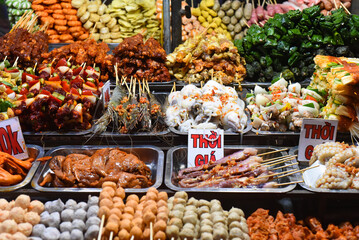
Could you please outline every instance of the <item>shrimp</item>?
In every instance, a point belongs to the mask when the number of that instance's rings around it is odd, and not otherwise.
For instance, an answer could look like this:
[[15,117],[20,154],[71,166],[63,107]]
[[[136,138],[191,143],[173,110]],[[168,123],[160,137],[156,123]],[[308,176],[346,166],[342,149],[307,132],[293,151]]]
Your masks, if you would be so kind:
[[192,28],[193,30],[193,25],[191,23],[187,23],[189,24],[186,24],[184,28],[186,32],[189,32],[187,33],[191,32]]

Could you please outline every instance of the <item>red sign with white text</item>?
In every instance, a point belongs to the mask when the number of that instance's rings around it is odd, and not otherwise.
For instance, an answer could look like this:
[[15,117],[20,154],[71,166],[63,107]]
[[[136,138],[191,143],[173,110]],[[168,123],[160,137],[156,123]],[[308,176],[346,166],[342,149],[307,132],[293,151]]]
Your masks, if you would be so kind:
[[28,155],[25,142],[24,139],[18,117],[14,117],[0,122],[0,151],[5,152],[19,159],[23,159],[28,158]]

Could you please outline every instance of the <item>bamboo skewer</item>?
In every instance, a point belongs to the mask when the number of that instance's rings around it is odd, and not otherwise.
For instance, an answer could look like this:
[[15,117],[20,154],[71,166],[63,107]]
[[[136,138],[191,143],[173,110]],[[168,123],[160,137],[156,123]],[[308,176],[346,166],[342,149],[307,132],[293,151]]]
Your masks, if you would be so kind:
[[282,149],[274,151],[264,153],[258,154],[256,155],[258,156],[262,156],[270,154],[279,152],[286,151],[289,149],[287,148],[283,149]]
[[269,159],[267,159],[261,162],[264,163],[271,162],[271,161],[279,159],[288,157],[289,156],[294,156],[292,155],[283,155],[281,156]]
[[113,240],[113,231],[110,232],[109,240]]
[[256,177],[255,179],[268,178],[283,174],[284,173],[289,173],[297,170],[293,169],[290,169],[292,170],[288,170],[283,172],[275,173],[268,175]]
[[298,183],[302,183],[304,181],[302,180],[298,181],[295,181],[282,183],[276,184],[274,185],[276,186],[282,186],[294,184]]
[[347,8],[346,6],[345,8],[345,6],[341,1],[340,4],[344,9],[347,13],[351,15],[351,13]]
[[270,169],[271,171],[280,169],[286,167],[295,166],[293,165],[298,165],[298,163],[292,163],[294,164],[284,165],[276,168]]
[[275,163],[273,163],[269,165],[263,165],[267,167],[268,167],[276,165],[290,161],[291,161],[295,158],[288,158],[290,159],[286,159]]
[[295,171],[289,174],[286,174],[281,176],[275,177],[278,178],[285,177],[291,175],[295,173],[302,172],[303,172],[310,169],[318,167],[320,165],[315,165],[317,166],[314,166],[303,169]]
[[101,220],[101,222],[98,236],[97,240],[101,240],[102,232],[104,226],[105,216],[106,215],[102,215]]
[[153,224],[154,223],[150,222],[150,240],[153,240]]
[[291,158],[294,159],[292,158],[296,158],[296,156],[293,156],[290,155],[283,157],[276,160],[270,161],[263,163],[262,164],[262,165],[266,165],[282,161],[283,160]]
[[134,236],[132,236],[130,240],[134,240]]

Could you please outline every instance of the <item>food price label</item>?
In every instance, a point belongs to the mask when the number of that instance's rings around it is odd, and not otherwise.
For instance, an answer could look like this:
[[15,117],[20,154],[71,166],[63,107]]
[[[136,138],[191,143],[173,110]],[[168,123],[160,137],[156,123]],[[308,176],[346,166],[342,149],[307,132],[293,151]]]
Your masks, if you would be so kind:
[[337,120],[315,119],[303,119],[302,128],[301,128],[299,144],[298,151],[298,160],[305,161],[309,161],[312,155],[315,146],[327,142],[335,142],[337,133],[338,122]]
[[187,167],[193,167],[198,166],[209,163],[209,160],[213,162],[224,157],[224,134],[223,130],[219,129],[212,130],[210,129],[190,129],[188,135],[188,150]]
[[107,81],[103,86],[101,90],[102,91],[102,95],[103,107],[106,108],[108,107],[108,104],[110,100],[110,81]]
[[9,154],[10,154],[19,159],[24,159],[28,158],[28,154],[26,146],[22,132],[20,124],[18,117],[14,117],[0,122],[0,150]]

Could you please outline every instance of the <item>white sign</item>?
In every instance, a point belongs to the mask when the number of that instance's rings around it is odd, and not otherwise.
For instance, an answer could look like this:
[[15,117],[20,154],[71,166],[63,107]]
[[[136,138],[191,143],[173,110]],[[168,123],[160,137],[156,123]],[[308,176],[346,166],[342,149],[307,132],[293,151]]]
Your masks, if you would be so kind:
[[18,117],[14,117],[0,122],[0,150],[14,156],[15,157],[19,159],[24,159],[28,158],[28,154],[26,146],[20,125],[20,123]]
[[335,142],[336,140],[338,122],[337,120],[315,119],[303,119],[302,128],[301,128],[299,144],[298,151],[298,160],[305,161],[309,161],[315,146],[327,142]]
[[106,108],[107,108],[108,104],[110,100],[110,81],[107,81],[103,86],[101,90],[102,91],[102,95],[103,107]]
[[219,129],[212,130],[210,129],[190,129],[188,133],[188,150],[187,167],[193,167],[198,166],[209,163],[209,160],[213,162],[219,159],[223,158],[224,152],[224,134],[223,130]]

